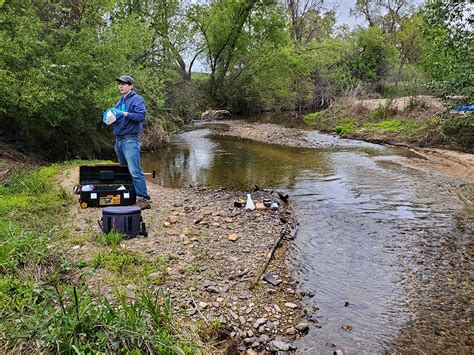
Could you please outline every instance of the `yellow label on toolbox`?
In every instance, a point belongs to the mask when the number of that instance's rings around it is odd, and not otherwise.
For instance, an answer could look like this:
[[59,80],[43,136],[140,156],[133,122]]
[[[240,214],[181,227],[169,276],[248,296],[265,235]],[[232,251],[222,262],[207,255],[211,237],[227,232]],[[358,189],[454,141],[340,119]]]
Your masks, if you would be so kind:
[[106,195],[108,196],[100,197],[100,205],[119,205],[120,203],[120,195]]

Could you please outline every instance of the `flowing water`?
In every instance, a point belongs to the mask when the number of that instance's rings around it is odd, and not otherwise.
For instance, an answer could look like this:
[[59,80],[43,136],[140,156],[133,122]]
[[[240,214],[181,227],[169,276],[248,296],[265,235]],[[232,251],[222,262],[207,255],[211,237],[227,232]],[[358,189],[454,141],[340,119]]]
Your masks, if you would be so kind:
[[351,353],[407,352],[426,353],[448,352],[468,353],[473,351],[473,284],[472,261],[474,254],[474,185],[408,168],[396,163],[401,159],[409,159],[415,155],[406,150],[341,139],[308,131],[309,137],[324,147],[315,149],[295,148],[211,135],[211,130],[203,128],[175,135],[169,147],[143,157],[144,170],[157,169],[157,183],[170,187],[200,185],[250,191],[252,186],[284,189],[296,203],[300,227],[290,259],[294,266],[302,291],[311,296],[305,299],[305,306],[315,309],[309,334],[295,343],[301,352],[311,354],[329,354],[336,350]]

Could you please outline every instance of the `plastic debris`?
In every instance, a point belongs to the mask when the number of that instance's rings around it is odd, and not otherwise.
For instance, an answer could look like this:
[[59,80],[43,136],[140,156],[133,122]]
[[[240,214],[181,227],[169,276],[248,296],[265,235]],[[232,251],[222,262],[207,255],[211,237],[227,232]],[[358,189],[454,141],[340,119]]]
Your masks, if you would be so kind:
[[247,194],[247,200],[245,208],[247,210],[255,210],[255,208],[256,208],[254,203],[252,199],[250,194]]

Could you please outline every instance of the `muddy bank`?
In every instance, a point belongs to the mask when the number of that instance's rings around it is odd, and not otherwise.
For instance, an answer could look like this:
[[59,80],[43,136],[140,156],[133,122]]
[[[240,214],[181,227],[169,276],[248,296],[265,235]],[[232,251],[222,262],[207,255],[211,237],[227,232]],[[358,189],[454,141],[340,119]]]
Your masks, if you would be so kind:
[[[281,205],[278,211],[264,210],[247,211],[234,205],[235,201],[245,198],[245,194],[221,190],[208,190],[199,188],[169,189],[150,183],[149,190],[153,202],[151,210],[145,210],[142,214],[148,228],[148,238],[136,238],[121,242],[121,248],[137,258],[136,272],[112,267],[105,262],[98,267],[94,263],[98,255],[109,253],[111,249],[99,242],[101,234],[96,222],[101,216],[102,210],[94,208],[80,209],[78,202],[70,208],[70,233],[63,248],[72,259],[85,265],[75,277],[83,281],[93,293],[99,288],[112,299],[117,289],[133,298],[137,289],[151,287],[170,295],[174,310],[179,318],[197,332],[205,344],[218,350],[233,348],[240,351],[289,350],[293,348],[292,342],[305,333],[316,309],[301,309],[302,297],[292,276],[292,270],[285,264],[285,256],[295,234],[296,221],[290,205],[286,205],[276,194],[260,191],[252,193],[255,202],[262,202],[264,197],[270,197]],[[256,280],[257,275],[269,258],[269,251],[279,240],[284,232],[284,236],[265,272],[271,282]],[[64,173],[62,186],[70,190],[77,180],[77,169]],[[147,264],[154,267],[140,267],[140,258],[145,258]]]
[[[216,134],[231,136],[243,139],[251,139],[272,144],[279,144],[297,147],[315,148],[328,146],[328,142],[319,142],[309,137],[307,131],[295,128],[286,128],[279,125],[267,123],[263,124],[255,123],[247,123],[243,121],[226,121],[218,126],[211,126]],[[474,182],[474,154],[465,153],[442,149],[409,147],[402,144],[401,148],[409,149],[420,155],[420,158],[396,160],[397,162],[406,166],[447,176],[463,180],[470,183]],[[334,138],[338,140],[343,138]]]

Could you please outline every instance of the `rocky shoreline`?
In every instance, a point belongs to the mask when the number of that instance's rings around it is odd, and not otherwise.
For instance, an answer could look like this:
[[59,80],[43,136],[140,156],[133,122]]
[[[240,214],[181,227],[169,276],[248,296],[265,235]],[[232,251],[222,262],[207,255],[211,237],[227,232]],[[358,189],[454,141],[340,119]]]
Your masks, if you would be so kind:
[[[291,267],[285,263],[285,256],[296,235],[297,222],[291,207],[291,196],[288,204],[275,192],[259,190],[252,192],[252,200],[259,203],[256,210],[246,211],[244,207],[235,207],[246,197],[245,193],[197,188],[167,189],[150,182],[149,188],[153,203],[151,210],[144,210],[142,214],[148,228],[148,237],[131,239],[122,242],[121,247],[150,261],[159,258],[164,264],[156,270],[147,270],[146,275],[137,275],[132,282],[106,268],[83,268],[76,278],[83,280],[92,293],[100,287],[101,291],[110,297],[119,289],[133,299],[136,291],[144,287],[150,287],[171,297],[174,312],[180,321],[188,324],[191,329],[207,328],[200,337],[205,347],[214,351],[239,351],[251,354],[260,351],[291,351],[297,348],[291,343],[306,333],[310,322],[316,322],[314,315],[317,309],[305,309],[301,306],[303,297],[293,276]],[[99,243],[100,230],[92,221],[101,218],[101,209],[82,209],[76,204],[71,207],[71,232],[64,249],[74,261],[91,260],[99,253],[106,253],[109,248]],[[63,176],[62,187],[71,189],[79,173],[74,169]],[[278,210],[274,211],[259,204],[265,198],[270,198],[279,204]],[[259,272],[263,270],[263,278],[259,279]],[[274,254],[270,255],[277,243]]]

